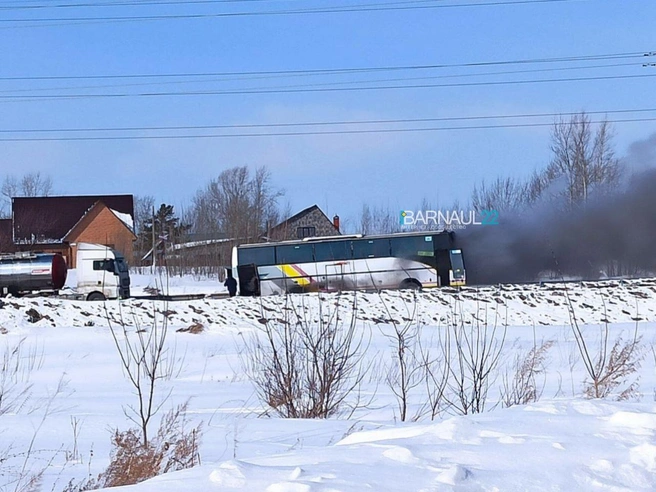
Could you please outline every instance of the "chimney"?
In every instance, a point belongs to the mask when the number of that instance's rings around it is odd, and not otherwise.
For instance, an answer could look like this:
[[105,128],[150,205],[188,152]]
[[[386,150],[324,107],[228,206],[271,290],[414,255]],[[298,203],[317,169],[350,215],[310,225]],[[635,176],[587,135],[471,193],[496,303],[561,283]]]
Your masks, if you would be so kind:
[[338,215],[335,215],[333,218],[333,225],[337,231],[338,232],[340,232],[340,219]]

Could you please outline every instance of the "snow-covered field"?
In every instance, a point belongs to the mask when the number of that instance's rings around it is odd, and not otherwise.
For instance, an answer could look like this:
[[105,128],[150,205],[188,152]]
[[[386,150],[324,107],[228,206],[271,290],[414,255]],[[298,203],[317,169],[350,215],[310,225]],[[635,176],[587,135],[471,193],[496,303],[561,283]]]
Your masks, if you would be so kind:
[[[656,341],[656,280],[636,281],[429,291],[419,294],[392,292],[356,295],[357,330],[365,335],[369,372],[362,383],[366,406],[326,420],[284,419],[266,415],[244,370],[245,342],[261,330],[261,317],[275,317],[284,311],[284,299],[207,299],[164,303],[136,300],[93,303],[43,298],[3,299],[0,311],[0,350],[20,346],[23,370],[12,382],[14,390],[26,389],[31,398],[19,409],[0,415],[0,490],[9,490],[7,471],[19,472],[24,463],[33,471],[45,468],[42,491],[62,491],[71,480],[78,482],[103,471],[109,463],[111,431],[135,426],[123,411],[137,401],[121,367],[110,329],[124,322],[131,333],[167,322],[169,376],[161,381],[157,396],[170,395],[157,418],[174,405],[189,400],[187,417],[191,426],[202,422],[201,466],[160,476],[140,484],[116,489],[134,492],[235,490],[270,491],[586,490],[656,490],[656,375],[652,347]],[[455,319],[497,327],[496,338],[505,337],[503,357],[490,389],[486,411],[475,415],[444,414],[432,421],[426,414],[415,422],[400,422],[396,398],[386,382],[387,366],[392,364],[394,351],[389,336],[393,322],[403,323],[416,317],[427,348]],[[611,344],[619,334],[629,340],[636,326],[642,338],[644,354],[639,370],[638,397],[625,401],[585,399],[582,394],[586,375],[571,327],[568,297],[593,352],[599,345],[600,328],[609,323]],[[506,408],[498,404],[504,374],[511,369],[515,355],[548,340],[553,341],[545,362],[546,374],[539,378],[541,397],[538,402]],[[342,296],[309,294],[291,297],[312,319],[321,306],[352,306],[352,294]],[[169,293],[206,292],[212,282],[171,278]],[[420,413],[427,399],[422,384],[410,390],[410,417]],[[133,293],[157,284],[154,279],[133,276]],[[9,448],[12,455],[31,449],[29,460],[20,455],[1,463],[2,450]],[[202,333],[177,332],[193,325],[203,325]]]

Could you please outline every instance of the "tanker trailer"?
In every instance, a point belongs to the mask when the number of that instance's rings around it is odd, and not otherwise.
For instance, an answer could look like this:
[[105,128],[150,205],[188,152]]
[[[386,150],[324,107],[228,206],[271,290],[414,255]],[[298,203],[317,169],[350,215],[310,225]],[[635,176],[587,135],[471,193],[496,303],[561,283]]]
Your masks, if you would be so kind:
[[56,292],[64,286],[67,274],[67,266],[62,254],[36,253],[17,253],[8,255],[0,255],[0,295],[18,295],[35,291],[47,291]]

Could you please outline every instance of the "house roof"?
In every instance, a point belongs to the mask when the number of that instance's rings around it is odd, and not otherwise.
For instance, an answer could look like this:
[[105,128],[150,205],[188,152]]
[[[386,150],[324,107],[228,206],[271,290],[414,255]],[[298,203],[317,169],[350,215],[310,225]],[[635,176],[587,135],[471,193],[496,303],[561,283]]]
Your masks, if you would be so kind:
[[317,210],[324,216],[326,220],[332,224],[332,222],[319,207],[315,204],[305,209],[290,217],[284,221],[272,227],[272,231],[283,228],[299,220],[313,211]]
[[105,205],[103,201],[96,201],[91,207],[80,219],[62,239],[62,240],[67,242],[76,241],[79,235],[103,210],[107,210],[127,229],[134,239],[137,239],[130,224],[127,223],[123,218],[127,217],[131,223],[133,218],[128,214],[119,213]]
[[90,195],[86,196],[27,197],[18,197],[12,198],[13,221],[13,237],[15,242],[30,241],[35,240],[40,243],[60,243],[68,233],[97,202],[101,202],[111,209],[123,214],[127,214],[134,218],[134,204],[132,195]]

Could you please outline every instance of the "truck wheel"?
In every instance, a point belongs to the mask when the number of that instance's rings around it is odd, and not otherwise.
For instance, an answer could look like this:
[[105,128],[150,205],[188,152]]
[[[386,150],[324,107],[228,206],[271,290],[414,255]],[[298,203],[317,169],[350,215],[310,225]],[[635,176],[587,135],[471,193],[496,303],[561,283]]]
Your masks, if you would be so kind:
[[92,293],[88,295],[87,300],[90,301],[102,301],[106,300],[105,296],[102,293],[98,292],[92,292]]

